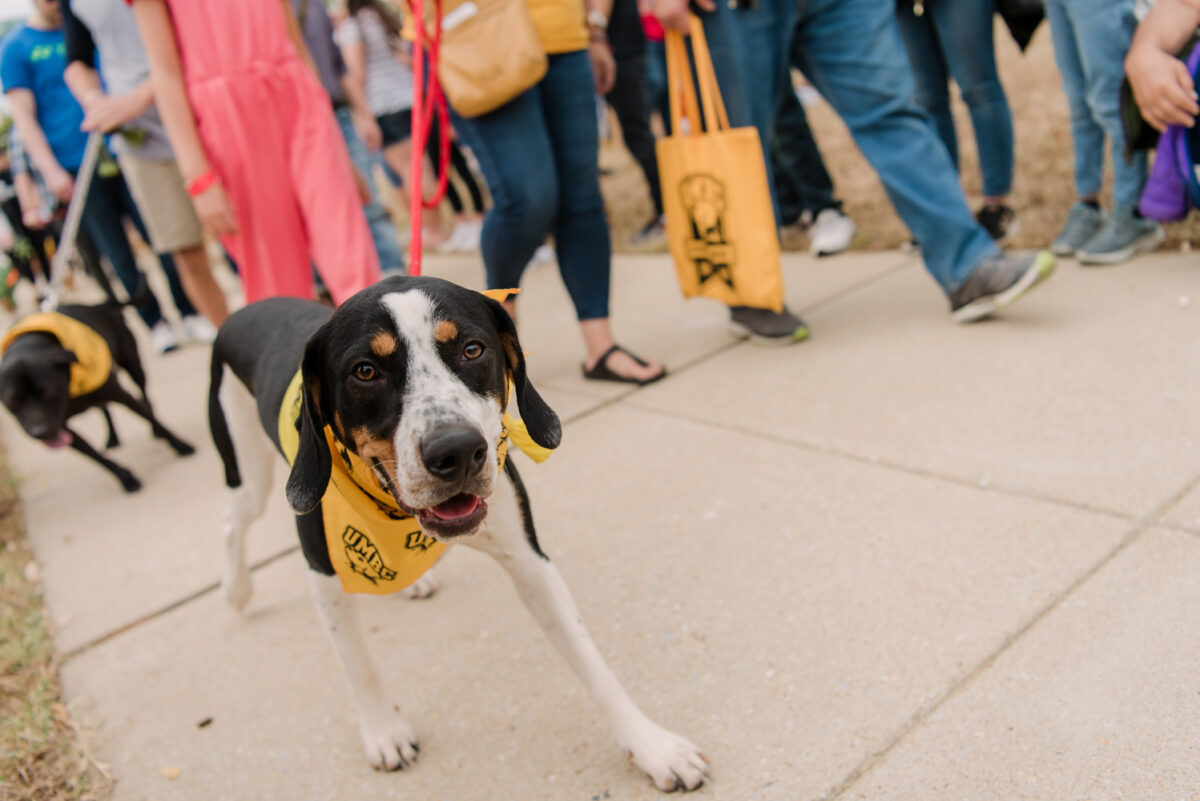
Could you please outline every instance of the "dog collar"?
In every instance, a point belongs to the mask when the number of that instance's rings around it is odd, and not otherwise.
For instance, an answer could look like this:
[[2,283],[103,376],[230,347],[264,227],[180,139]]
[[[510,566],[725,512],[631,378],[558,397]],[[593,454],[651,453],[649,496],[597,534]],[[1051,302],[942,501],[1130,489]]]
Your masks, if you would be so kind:
[[16,323],[5,335],[0,344],[0,354],[5,351],[18,336],[33,332],[47,333],[55,337],[64,348],[75,356],[75,361],[70,366],[69,394],[73,398],[85,395],[98,389],[107,382],[111,374],[113,362],[112,355],[104,338],[89,326],[69,316],[56,312],[40,312],[28,316]]

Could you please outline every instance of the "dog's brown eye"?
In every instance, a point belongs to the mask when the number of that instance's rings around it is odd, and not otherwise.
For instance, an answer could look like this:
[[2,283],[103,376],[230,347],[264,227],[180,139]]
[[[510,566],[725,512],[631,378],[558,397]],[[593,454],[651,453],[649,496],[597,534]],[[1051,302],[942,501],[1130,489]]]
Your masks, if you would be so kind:
[[376,375],[376,368],[371,364],[367,362],[362,362],[355,366],[353,373],[356,378],[365,382],[373,380]]
[[467,344],[463,351],[463,357],[468,360],[474,360],[479,358],[483,353],[485,349],[481,343],[477,342],[472,342]]

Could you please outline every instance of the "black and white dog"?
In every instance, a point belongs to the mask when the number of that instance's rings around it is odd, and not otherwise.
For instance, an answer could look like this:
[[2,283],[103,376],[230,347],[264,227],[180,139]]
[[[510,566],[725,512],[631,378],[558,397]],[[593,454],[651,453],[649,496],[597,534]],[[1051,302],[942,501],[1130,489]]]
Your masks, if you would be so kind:
[[[0,400],[11,412],[28,435],[54,448],[68,446],[98,463],[115,476],[127,493],[137,491],[143,485],[130,470],[107,458],[70,428],[67,421],[81,412],[98,407],[107,421],[109,449],[120,444],[106,405],[113,403],[125,406],[149,422],[155,437],[162,439],[181,457],[194,453],[194,448],[166,428],[157,418],[146,395],[146,379],[133,334],[125,324],[121,306],[112,302],[94,306],[64,305],[55,312],[33,314],[17,323],[3,339],[3,358],[0,362]],[[119,382],[118,369],[123,369],[138,387],[141,397],[132,396]]]
[[[438,543],[461,543],[491,555],[509,574],[525,605],[592,694],[599,712],[631,759],[663,790],[694,789],[702,784],[709,768],[697,747],[653,722],[636,705],[601,658],[558,571],[538,547],[527,495],[511,458],[497,469],[504,405],[511,389],[531,438],[545,448],[559,444],[560,421],[526,378],[525,360],[511,318],[497,301],[436,278],[388,278],[352,297],[335,311],[312,302],[279,298],[256,303],[236,313],[223,325],[213,349],[210,419],[214,441],[224,462],[231,500],[223,534],[228,564],[221,583],[226,600],[240,610],[252,592],[244,555],[244,531],[262,513],[271,482],[272,444],[282,452],[280,408],[299,368],[302,405],[297,421],[299,443],[287,485],[316,603],[350,685],[368,760],[376,769],[406,768],[417,757],[416,735],[388,696],[367,653],[353,603],[333,570],[321,506],[342,448],[371,465],[377,484]],[[428,573],[414,593],[432,592]],[[222,380],[227,366],[237,379]],[[336,448],[332,457],[325,429]]]

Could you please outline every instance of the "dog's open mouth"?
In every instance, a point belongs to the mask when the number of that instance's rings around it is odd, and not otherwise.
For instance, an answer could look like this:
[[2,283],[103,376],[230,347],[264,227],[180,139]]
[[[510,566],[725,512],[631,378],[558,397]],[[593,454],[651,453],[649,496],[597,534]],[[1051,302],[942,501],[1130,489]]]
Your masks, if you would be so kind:
[[56,449],[68,446],[72,443],[72,436],[68,431],[63,430],[52,436],[43,438],[42,442],[48,447]]
[[443,537],[454,537],[473,531],[482,521],[487,513],[487,502],[478,496],[466,493],[461,493],[441,503],[419,512],[418,519],[423,529],[434,536]]

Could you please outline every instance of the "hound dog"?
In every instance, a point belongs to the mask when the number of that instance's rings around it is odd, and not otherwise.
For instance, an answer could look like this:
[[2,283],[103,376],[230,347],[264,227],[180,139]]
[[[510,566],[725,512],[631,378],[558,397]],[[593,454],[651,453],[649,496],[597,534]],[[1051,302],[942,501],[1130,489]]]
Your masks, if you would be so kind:
[[[377,770],[409,767],[418,754],[416,735],[390,700],[367,653],[350,592],[392,592],[419,584],[442,548],[457,542],[491,555],[507,571],[525,605],[592,694],[599,713],[636,764],[663,790],[696,789],[708,773],[707,763],[695,745],[657,725],[638,708],[601,658],[559,573],[538,545],[527,495],[515,465],[504,456],[510,440],[535,453],[558,446],[560,421],[527,379],[525,359],[511,318],[497,300],[438,279],[393,277],[358,293],[334,311],[315,303],[282,297],[255,303],[232,316],[221,329],[213,348],[209,421],[232,495],[223,533],[227,564],[221,585],[227,601],[240,610],[252,591],[244,554],[244,531],[263,512],[274,458],[267,440],[292,463],[285,492],[293,509],[315,603],[349,682],[368,760]],[[508,396],[515,398],[523,423],[506,416]],[[227,366],[237,379],[223,381]]]
[[[53,448],[68,446],[98,463],[116,477],[126,492],[138,491],[142,484],[130,470],[107,458],[70,428],[67,422],[79,413],[98,406],[108,423],[108,449],[120,444],[107,405],[113,403],[125,406],[149,422],[155,437],[164,440],[179,456],[194,454],[194,448],[166,428],[157,418],[146,394],[146,378],[133,334],[125,324],[120,304],[107,303],[95,306],[64,305],[56,311],[31,314],[12,326],[0,342],[0,398],[28,435]],[[118,369],[123,369],[138,387],[141,397],[132,396],[119,382]]]

